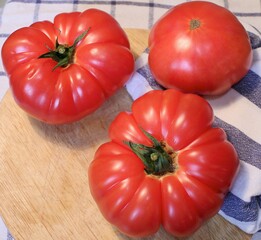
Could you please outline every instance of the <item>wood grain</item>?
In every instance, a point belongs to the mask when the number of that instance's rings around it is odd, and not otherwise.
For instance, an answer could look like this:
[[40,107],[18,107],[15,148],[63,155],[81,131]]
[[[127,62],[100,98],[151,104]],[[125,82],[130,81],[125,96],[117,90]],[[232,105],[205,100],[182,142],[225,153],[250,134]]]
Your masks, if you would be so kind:
[[[24,113],[15,103],[9,91],[0,104],[0,209],[0,213],[9,229],[16,240],[49,240],[53,239],[57,240],[71,239],[76,240],[129,239],[103,219],[90,194],[88,186],[87,169],[97,147],[102,143],[108,140],[107,131],[109,124],[119,112],[129,110],[132,101],[125,89],[121,89],[116,95],[111,98],[98,110],[93,114],[76,123],[66,125],[54,126],[45,124],[33,119]],[[217,214],[191,237],[184,239],[197,240],[205,239],[216,240],[241,240],[250,239],[251,237],[229,223]],[[126,29],[131,42],[131,48],[137,58],[147,46],[148,30],[142,30]],[[143,239],[174,239],[161,228],[156,235]]]

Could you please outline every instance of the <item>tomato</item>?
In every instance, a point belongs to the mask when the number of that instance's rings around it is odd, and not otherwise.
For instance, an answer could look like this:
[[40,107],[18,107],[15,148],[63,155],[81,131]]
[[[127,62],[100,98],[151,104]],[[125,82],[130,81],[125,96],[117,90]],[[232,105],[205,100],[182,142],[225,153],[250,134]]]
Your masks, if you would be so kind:
[[219,210],[223,202],[224,197],[231,186],[239,168],[239,162],[237,154],[231,143],[227,140],[225,132],[221,129],[212,127],[213,117],[212,109],[206,100],[195,94],[186,94],[173,89],[163,90],[152,90],[133,102],[132,112],[122,112],[118,114],[111,124],[109,130],[110,140],[99,147],[88,169],[90,191],[101,212],[105,218],[122,232],[129,236],[142,237],[154,234],[162,224],[166,231],[176,236],[186,236],[195,232],[203,222],[215,215]]
[[131,76],[134,70],[134,57],[130,50],[130,45],[127,36],[116,20],[108,14],[98,9],[89,9],[81,13],[79,12],[63,13],[59,14],[55,17],[53,22],[47,21],[43,21],[34,23],[30,26],[19,29],[11,34],[5,42],[2,49],[2,55],[3,63],[10,80],[10,86],[14,97],[19,106],[32,116],[42,121],[54,124],[58,124],[72,122],[80,119],[96,110],[104,101],[122,87]]
[[225,8],[209,2],[199,1],[193,1],[180,4],[172,8],[155,23],[150,32],[149,39],[149,64],[152,74],[159,83],[166,88],[176,88],[185,92],[195,93],[205,95],[220,95],[227,91],[234,84],[243,78],[250,68],[252,61],[252,51],[248,35],[243,26],[231,12]]

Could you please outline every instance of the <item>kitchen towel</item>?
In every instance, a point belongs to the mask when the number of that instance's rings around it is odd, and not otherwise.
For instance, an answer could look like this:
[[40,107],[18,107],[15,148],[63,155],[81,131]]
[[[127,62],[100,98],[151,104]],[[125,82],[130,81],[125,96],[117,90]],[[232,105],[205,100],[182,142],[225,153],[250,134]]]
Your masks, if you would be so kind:
[[[261,202],[260,197],[260,146],[261,142],[260,125],[260,103],[261,95],[260,90],[261,62],[260,64],[261,54],[259,49],[260,41],[260,35],[257,29],[261,29],[261,4],[260,0],[253,0],[249,1],[241,0],[234,1],[226,0],[213,0],[211,1],[229,9],[241,20],[255,27],[248,32],[255,34],[251,37],[255,55],[254,64],[248,75],[250,84],[245,83],[246,87],[240,85],[247,81],[243,80],[228,93],[218,100],[212,100],[211,104],[214,108],[216,116],[215,124],[224,128],[235,145],[238,149],[241,143],[241,139],[251,149],[246,152],[239,151],[241,162],[241,171],[238,179],[234,187],[231,191],[226,200],[220,214],[233,223],[250,232],[254,232],[260,228],[260,210]],[[187,0],[135,0],[107,1],[99,0],[95,1],[83,0],[79,1],[73,0],[6,0],[6,4],[2,6],[2,0],[0,0],[0,49],[6,39],[12,32],[21,27],[27,26],[36,21],[47,20],[52,20],[55,15],[61,12],[80,11],[93,7],[101,9],[109,13],[119,21],[122,27],[127,28],[136,28],[149,29],[161,15],[171,7]],[[147,66],[147,57],[148,53],[145,52],[137,61],[137,71],[126,87],[135,99],[142,94],[142,90],[147,91],[152,86],[153,88],[158,87],[151,75]],[[0,102],[9,87],[8,79],[2,65],[2,61],[0,61]],[[1,211],[0,214],[0,240],[13,240],[10,234],[1,220]],[[227,105],[227,109],[220,108],[222,101],[230,100],[231,104]],[[246,120],[238,122],[236,117],[237,112],[241,113],[238,118]],[[232,112],[235,116],[231,116],[229,107],[233,108]],[[245,190],[238,194],[241,187]],[[244,106],[244,111],[240,111],[241,106]],[[149,79],[152,80],[152,84],[147,83]],[[135,94],[129,87],[135,89]],[[257,236],[256,240],[260,240],[256,234],[253,238]],[[259,176],[254,179],[255,173]],[[135,86],[139,82],[139,87]],[[242,122],[246,125],[241,126]]]
[[[229,140],[235,147],[239,156],[240,162],[240,170],[233,186],[231,190],[226,197],[223,206],[219,213],[226,219],[248,233],[254,234],[261,230],[261,36],[259,31],[255,27],[242,23],[249,34],[254,55],[252,67],[244,78],[223,95],[218,97],[206,98],[212,107],[215,115],[214,126],[223,128],[226,132]],[[165,89],[156,82],[151,73],[148,64],[148,58],[149,50],[147,49],[136,62],[136,71],[133,77],[126,83],[126,89],[134,100],[138,98],[147,92],[156,89]]]

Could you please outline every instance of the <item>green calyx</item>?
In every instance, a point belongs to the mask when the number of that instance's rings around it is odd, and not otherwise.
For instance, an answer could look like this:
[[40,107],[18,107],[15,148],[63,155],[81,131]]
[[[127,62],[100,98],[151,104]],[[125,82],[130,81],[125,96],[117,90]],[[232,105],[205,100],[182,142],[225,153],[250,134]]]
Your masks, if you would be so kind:
[[167,173],[173,173],[175,170],[175,164],[174,160],[176,156],[176,153],[172,150],[167,150],[166,145],[165,143],[161,142],[160,142],[150,134],[144,130],[142,130],[147,137],[152,141],[153,145],[154,146],[146,146],[142,144],[139,144],[128,141],[125,142],[131,149],[142,161],[145,167],[145,170],[147,174],[152,174],[157,176],[161,176]]
[[61,67],[66,67],[73,62],[74,55],[77,44],[86,36],[90,28],[89,29],[85,31],[75,39],[73,45],[69,46],[66,44],[59,44],[58,39],[56,39],[56,43],[55,48],[54,50],[48,48],[49,52],[45,53],[38,57],[40,58],[52,58],[55,62],[56,60],[57,64],[53,69],[53,72],[56,68]]

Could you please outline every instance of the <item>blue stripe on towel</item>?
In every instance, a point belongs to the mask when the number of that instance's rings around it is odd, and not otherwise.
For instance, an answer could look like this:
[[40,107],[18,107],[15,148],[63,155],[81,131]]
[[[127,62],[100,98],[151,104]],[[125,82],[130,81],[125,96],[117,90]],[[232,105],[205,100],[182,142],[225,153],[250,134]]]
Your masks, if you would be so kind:
[[246,202],[234,195],[233,193],[229,192],[226,197],[224,201],[223,205],[221,209],[225,214],[239,221],[246,222],[257,221],[261,198],[260,196],[252,197],[250,202]]
[[247,74],[243,79],[233,86],[233,88],[260,108],[261,108],[261,77],[254,72],[250,70],[249,70]]
[[[77,3],[80,4],[87,4],[106,5],[110,5],[114,4],[119,5],[133,6],[144,7],[154,7],[164,9],[168,9],[172,7],[173,5],[157,3],[152,3],[145,1],[104,1],[100,0],[98,1],[82,0],[78,0]],[[42,1],[34,0],[11,0],[8,2],[17,2],[28,3],[47,4],[57,4],[72,3],[72,0],[40,0]]]
[[261,145],[250,138],[241,131],[233,126],[227,123],[216,117],[215,116],[214,124],[212,124],[216,127],[219,127],[224,129],[227,134],[228,138],[228,140],[232,143],[236,150],[239,156],[239,159],[248,163],[260,169],[261,169]]
[[145,78],[153,90],[154,89],[159,89],[161,90],[165,88],[163,87],[159,84],[157,82],[153,76],[152,75],[148,64],[145,65],[138,69],[137,70],[138,73]]
[[[250,40],[252,49],[255,49],[261,47],[261,40],[259,36],[253,33],[248,31],[248,33]],[[256,31],[260,33],[258,29],[253,26],[252,26]]]
[[9,37],[10,34],[8,33],[0,33],[0,38],[5,38]]
[[0,76],[7,76],[7,75],[4,71],[0,71]]

